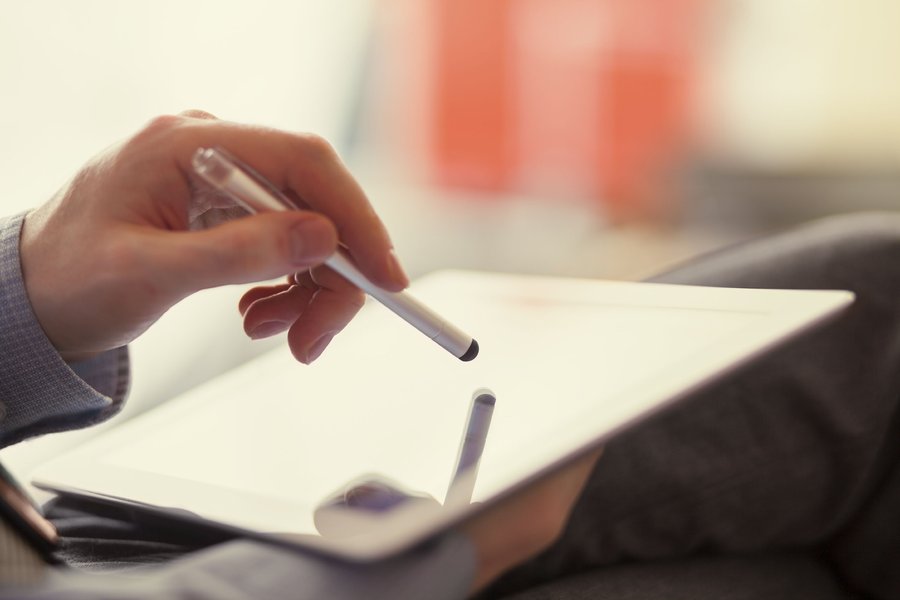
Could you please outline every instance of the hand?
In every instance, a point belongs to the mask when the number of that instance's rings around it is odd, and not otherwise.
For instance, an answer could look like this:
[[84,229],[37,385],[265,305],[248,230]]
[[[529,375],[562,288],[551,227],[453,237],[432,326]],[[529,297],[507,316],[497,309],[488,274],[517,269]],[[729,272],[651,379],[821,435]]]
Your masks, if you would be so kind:
[[563,532],[573,507],[603,450],[595,450],[564,469],[536,482],[464,525],[462,529],[474,543],[478,568],[471,592],[475,593],[509,569],[536,555],[551,545]]
[[[334,334],[344,327],[363,303],[363,293],[320,264],[336,250],[339,237],[362,271],[376,284],[396,292],[409,283],[396,259],[388,236],[362,191],[328,143],[317,137],[228,123],[196,110],[156,119],[131,138],[94,158],[52,199],[26,217],[21,240],[21,259],[25,283],[35,314],[53,344],[67,361],[77,361],[132,341],[177,301],[203,288],[271,279],[289,273],[299,273],[282,286],[252,289],[240,304],[248,334],[256,338],[289,328],[289,344],[294,355],[303,362],[314,360]],[[198,147],[223,146],[309,209],[249,216],[193,232],[192,226],[203,220],[196,207],[208,200],[191,171],[191,157]]]

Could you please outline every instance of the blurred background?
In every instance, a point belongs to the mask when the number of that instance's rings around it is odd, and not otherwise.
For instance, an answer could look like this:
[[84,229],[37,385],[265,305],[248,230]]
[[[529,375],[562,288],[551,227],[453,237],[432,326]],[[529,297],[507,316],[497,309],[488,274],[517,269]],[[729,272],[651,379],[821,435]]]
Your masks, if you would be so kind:
[[[0,166],[4,188],[0,204],[5,215],[42,203],[95,152],[135,131],[155,115],[199,107],[226,119],[320,133],[331,140],[360,179],[393,235],[399,254],[413,276],[448,267],[634,280],[694,255],[828,214],[873,209],[895,210],[900,202],[900,40],[900,4],[892,0],[440,0],[230,1],[0,0]],[[205,292],[178,306],[133,346],[134,388],[126,415],[138,413],[280,342],[247,342],[234,307],[241,290],[227,288]],[[3,452],[4,460],[26,467],[90,433],[73,433],[23,444]]]

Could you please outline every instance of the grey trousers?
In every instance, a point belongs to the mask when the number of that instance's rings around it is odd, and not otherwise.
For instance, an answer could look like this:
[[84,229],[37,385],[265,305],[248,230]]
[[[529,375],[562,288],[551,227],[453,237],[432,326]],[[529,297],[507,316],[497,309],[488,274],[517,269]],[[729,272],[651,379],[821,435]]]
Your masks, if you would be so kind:
[[746,599],[855,598],[900,599],[900,237],[900,213],[831,218],[792,232],[743,245],[699,259],[654,279],[661,282],[737,287],[847,289],[858,294],[854,306],[832,323],[781,348],[609,444],[558,543],[542,555],[505,576],[483,596],[525,599]]

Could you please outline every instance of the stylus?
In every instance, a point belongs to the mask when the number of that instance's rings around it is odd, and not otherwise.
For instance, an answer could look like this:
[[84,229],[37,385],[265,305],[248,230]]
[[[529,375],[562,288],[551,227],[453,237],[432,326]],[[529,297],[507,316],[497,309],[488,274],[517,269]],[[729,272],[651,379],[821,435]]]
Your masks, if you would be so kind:
[[[470,361],[478,355],[479,347],[476,340],[446,320],[407,292],[391,292],[378,287],[363,275],[344,251],[340,249],[325,261],[326,265],[385,306],[442,347],[463,361]],[[193,168],[202,179],[231,198],[252,213],[264,211],[281,211],[295,209],[294,203],[270,182],[220,148],[198,148],[193,157]]]
[[444,502],[444,506],[470,504],[480,461],[485,445],[497,397],[490,390],[480,389],[473,394],[472,403],[458,453],[456,464]]

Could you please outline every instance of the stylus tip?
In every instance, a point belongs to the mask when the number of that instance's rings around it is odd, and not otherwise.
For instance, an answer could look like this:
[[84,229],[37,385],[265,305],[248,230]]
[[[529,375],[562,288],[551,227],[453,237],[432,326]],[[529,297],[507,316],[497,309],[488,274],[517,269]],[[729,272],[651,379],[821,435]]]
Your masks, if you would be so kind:
[[479,351],[479,346],[476,340],[473,339],[469,347],[465,353],[458,358],[463,361],[467,362],[472,360],[478,355]]

